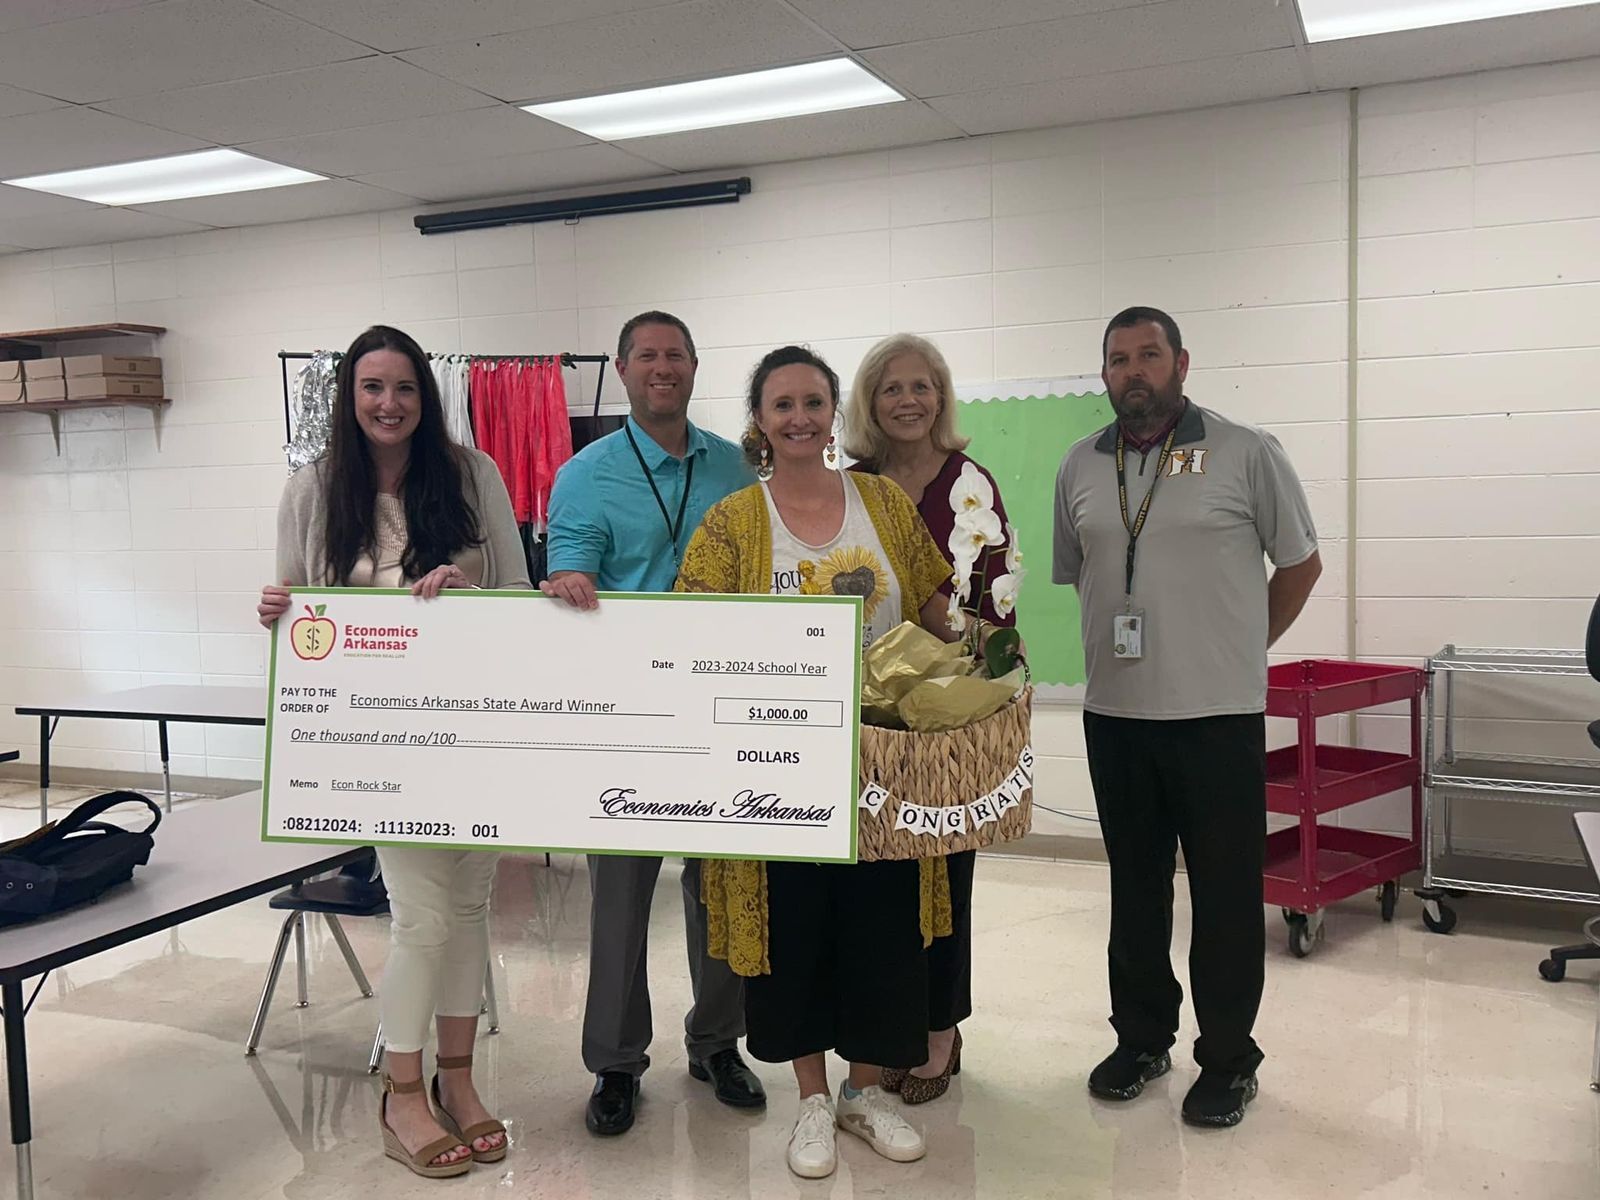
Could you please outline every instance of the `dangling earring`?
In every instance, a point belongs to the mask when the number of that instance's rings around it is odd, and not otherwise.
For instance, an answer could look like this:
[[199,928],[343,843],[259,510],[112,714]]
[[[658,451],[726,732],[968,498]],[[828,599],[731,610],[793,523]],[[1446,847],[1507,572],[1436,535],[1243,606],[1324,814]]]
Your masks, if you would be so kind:
[[758,479],[764,482],[770,480],[773,474],[773,468],[770,461],[770,443],[763,435],[760,453],[760,461],[757,473]]
[[825,448],[825,464],[830,469],[837,469],[838,461],[838,454],[835,448],[835,441],[834,437],[831,433]]

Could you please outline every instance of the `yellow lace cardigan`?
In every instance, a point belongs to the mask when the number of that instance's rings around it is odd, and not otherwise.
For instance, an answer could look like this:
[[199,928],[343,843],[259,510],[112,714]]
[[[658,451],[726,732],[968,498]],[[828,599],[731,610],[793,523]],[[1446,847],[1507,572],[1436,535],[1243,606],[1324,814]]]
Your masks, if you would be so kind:
[[[676,585],[677,591],[731,594],[769,594],[772,580],[772,538],[766,501],[759,484],[734,493],[709,510],[687,546]],[[758,861],[705,860],[702,865],[702,898],[707,907],[709,954],[726,960],[735,973],[744,976],[770,974],[766,864]],[[842,474],[847,486],[855,486],[878,535],[900,587],[902,620],[918,622],[922,607],[952,571],[907,494],[893,481],[877,476],[852,472]],[[921,927],[924,944],[952,932],[950,891],[945,859],[920,859]]]

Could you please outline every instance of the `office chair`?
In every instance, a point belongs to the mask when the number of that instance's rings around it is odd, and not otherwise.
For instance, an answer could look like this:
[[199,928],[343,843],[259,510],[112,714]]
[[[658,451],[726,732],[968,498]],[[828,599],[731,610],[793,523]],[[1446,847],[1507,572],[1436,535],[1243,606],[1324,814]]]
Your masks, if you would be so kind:
[[[1565,976],[1567,962],[1575,960],[1600,960],[1600,934],[1595,933],[1600,924],[1600,915],[1587,921],[1582,929],[1589,940],[1584,943],[1553,948],[1548,958],[1540,963],[1539,970],[1542,977],[1551,982],[1560,982]],[[1595,681],[1600,681],[1600,598],[1597,599],[1589,618],[1585,647],[1586,667]],[[1600,748],[1600,719],[1588,724],[1587,731],[1596,748]]]

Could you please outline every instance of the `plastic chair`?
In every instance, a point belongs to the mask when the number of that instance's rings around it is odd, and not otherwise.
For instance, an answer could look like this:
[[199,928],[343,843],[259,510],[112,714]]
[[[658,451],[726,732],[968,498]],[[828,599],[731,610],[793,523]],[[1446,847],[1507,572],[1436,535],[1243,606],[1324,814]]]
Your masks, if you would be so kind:
[[303,1008],[309,1004],[306,953],[306,920],[308,915],[322,915],[364,999],[374,993],[340,923],[340,917],[378,917],[390,912],[387,892],[377,869],[375,853],[348,864],[331,877],[298,883],[270,898],[269,908],[289,911],[281,928],[246,1045],[246,1056],[255,1055],[292,933],[295,941],[298,993],[296,1007]]
[[[246,1057],[255,1056],[292,932],[295,942],[297,972],[297,1009],[309,1005],[305,944],[307,916],[322,915],[364,999],[374,993],[340,923],[340,917],[378,917],[390,913],[388,895],[379,870],[375,853],[345,865],[335,876],[298,883],[272,897],[268,907],[289,912],[280,932],[246,1045]],[[485,973],[485,1002],[481,1010],[489,1015],[489,1035],[500,1032],[491,962]],[[368,1073],[377,1073],[383,1054],[383,1034],[380,1020],[368,1061]]]

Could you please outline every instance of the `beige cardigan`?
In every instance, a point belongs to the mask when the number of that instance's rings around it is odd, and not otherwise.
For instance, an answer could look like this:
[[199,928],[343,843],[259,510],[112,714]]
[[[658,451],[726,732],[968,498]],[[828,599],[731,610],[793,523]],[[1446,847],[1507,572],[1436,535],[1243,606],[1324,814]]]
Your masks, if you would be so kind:
[[[333,584],[325,575],[325,532],[324,479],[328,467],[325,459],[299,470],[286,484],[278,509],[276,560],[277,572],[274,581],[299,586],[320,586]],[[496,465],[488,455],[475,449],[463,449],[468,501],[477,517],[485,541],[481,548],[484,558],[482,587],[489,589],[526,589],[530,587],[524,550],[507,491]]]

